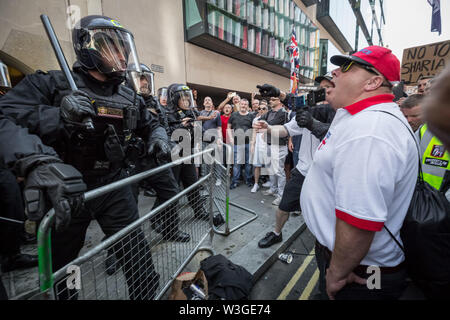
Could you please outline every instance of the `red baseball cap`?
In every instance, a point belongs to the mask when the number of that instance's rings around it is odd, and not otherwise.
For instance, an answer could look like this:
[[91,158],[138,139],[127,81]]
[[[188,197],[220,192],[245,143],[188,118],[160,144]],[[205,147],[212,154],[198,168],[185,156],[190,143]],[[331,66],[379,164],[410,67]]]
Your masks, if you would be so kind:
[[352,55],[336,55],[331,57],[330,61],[335,65],[340,66],[349,60],[371,67],[375,69],[385,77],[388,81],[393,82],[400,82],[400,62],[390,49],[384,47],[378,46],[369,46],[357,52]]

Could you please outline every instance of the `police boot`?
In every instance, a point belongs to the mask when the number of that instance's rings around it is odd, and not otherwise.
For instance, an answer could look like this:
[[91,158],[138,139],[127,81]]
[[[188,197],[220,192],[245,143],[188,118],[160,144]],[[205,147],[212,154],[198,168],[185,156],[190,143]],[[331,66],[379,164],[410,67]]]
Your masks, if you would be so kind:
[[34,267],[38,266],[38,256],[36,255],[32,255],[26,254],[18,253],[16,254],[4,256],[3,260],[2,261],[2,266],[1,268],[2,272],[9,272],[14,270],[23,269]]
[[111,276],[112,275],[116,272],[120,264],[115,255],[115,254],[112,249],[109,249],[108,252],[107,257],[105,260],[105,270],[107,274]]
[[190,235],[187,233],[180,230],[175,230],[167,233],[163,233],[163,239],[168,241],[183,242],[189,242],[190,240]]
[[194,216],[196,219],[208,221],[209,219],[209,215],[208,213],[203,206],[199,206],[198,209],[197,207],[194,213]]
[[220,213],[219,213],[215,215],[213,219],[213,225],[216,227],[218,227],[225,223],[225,221],[223,217]]

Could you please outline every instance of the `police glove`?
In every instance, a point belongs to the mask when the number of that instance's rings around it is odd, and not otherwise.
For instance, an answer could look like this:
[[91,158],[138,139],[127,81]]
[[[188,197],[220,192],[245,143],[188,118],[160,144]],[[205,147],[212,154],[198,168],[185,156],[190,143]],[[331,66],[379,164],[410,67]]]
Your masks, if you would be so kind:
[[44,161],[34,163],[38,165],[32,169],[26,177],[24,192],[24,199],[29,220],[34,221],[39,221],[53,207],[55,211],[55,225],[56,231],[62,231],[69,225],[72,215],[75,215],[82,208],[82,193],[86,190],[86,186],[82,179],[81,173],[73,167],[63,163],[57,157],[45,157]]
[[171,150],[169,142],[159,138],[152,138],[149,144],[148,151],[148,155],[154,157],[158,163],[162,163],[170,160],[171,152]]
[[279,97],[280,95],[280,90],[277,88],[273,86],[268,84],[263,84],[265,85],[258,85],[256,86],[259,90],[261,96],[264,97]]
[[67,122],[74,122],[81,123],[84,119],[88,117],[92,117],[96,115],[90,99],[88,95],[84,91],[76,90],[71,93],[63,98],[60,106],[61,110],[60,112],[61,118]]
[[306,128],[311,131],[314,119],[309,111],[305,110],[298,110],[296,114],[296,121],[299,127],[304,128]]

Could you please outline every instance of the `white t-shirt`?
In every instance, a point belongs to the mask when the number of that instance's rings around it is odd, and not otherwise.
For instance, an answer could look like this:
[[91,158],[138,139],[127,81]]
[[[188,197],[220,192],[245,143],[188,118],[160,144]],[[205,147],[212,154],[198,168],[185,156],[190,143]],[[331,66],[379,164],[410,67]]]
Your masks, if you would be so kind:
[[290,136],[302,135],[298,158],[298,162],[296,167],[299,172],[304,176],[306,176],[311,165],[313,160],[314,154],[320,142],[308,129],[304,128],[300,128],[297,123],[295,118],[294,118],[284,125]]
[[396,266],[404,260],[404,254],[383,226],[386,225],[401,244],[400,230],[414,191],[418,173],[418,151],[412,136],[401,122],[391,115],[373,110],[383,110],[395,115],[404,123],[409,126],[397,105],[392,102],[393,95],[381,95],[362,100],[350,106],[338,110],[328,132],[318,148],[302,189],[301,198],[302,214],[309,229],[320,243],[332,251],[335,244],[335,233],[336,217],[358,228],[376,232],[367,255],[361,261],[361,265]]

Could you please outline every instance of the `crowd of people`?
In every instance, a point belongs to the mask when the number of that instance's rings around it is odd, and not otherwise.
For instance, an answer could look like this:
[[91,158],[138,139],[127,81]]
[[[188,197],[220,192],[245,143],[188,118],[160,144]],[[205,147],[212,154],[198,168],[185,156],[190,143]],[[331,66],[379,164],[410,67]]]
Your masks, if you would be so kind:
[[[438,79],[420,79],[416,94],[407,96],[400,83],[400,63],[388,48],[372,46],[348,56],[340,55],[330,58],[336,69],[313,80],[325,93],[324,100],[307,106],[309,91],[296,97],[269,84],[259,85],[249,100],[231,91],[216,108],[211,96],[197,102],[197,91],[177,82],[155,90],[153,72],[136,60],[135,47],[127,31],[107,17],[89,16],[82,19],[72,35],[77,60],[73,67],[73,76],[79,90],[73,91],[60,71],[32,73],[0,98],[0,149],[2,204],[4,221],[13,221],[12,226],[1,225],[0,240],[3,272],[36,266],[37,257],[20,253],[20,243],[36,240],[24,235],[25,208],[29,220],[39,222],[50,206],[55,208],[55,231],[52,235],[53,270],[58,270],[76,258],[83,246],[87,227],[95,216],[107,238],[138,219],[138,196],[141,188],[156,199],[155,208],[198,181],[203,172],[201,163],[182,163],[137,185],[124,187],[82,206],[80,196],[83,192],[167,163],[184,154],[186,143],[190,153],[213,146],[222,153],[223,163],[232,165],[230,190],[244,185],[254,194],[264,187],[263,195],[272,197],[276,208],[274,229],[257,242],[260,248],[266,248],[282,241],[282,230],[291,214],[302,214],[309,229],[316,238],[315,254],[320,273],[320,291],[324,299],[397,299],[407,283],[404,256],[394,240],[400,241],[400,229],[415,187],[419,157],[415,142],[409,131],[414,131],[420,144],[420,155],[425,180],[449,199],[449,157],[444,145],[432,132],[439,133],[445,144],[449,141],[445,126],[430,114],[431,132],[423,115],[426,104],[434,108],[433,92],[445,92],[447,70]],[[138,227],[129,237],[124,246],[111,249],[110,255],[118,260],[131,262],[122,265],[131,299],[153,299],[160,278],[153,265],[151,251],[142,231]],[[151,227],[167,241],[189,242],[192,235],[180,230],[176,203],[151,218]],[[210,218],[199,191],[196,187],[186,195],[195,218],[206,221]],[[363,286],[367,278],[366,268],[372,265],[382,268],[382,289],[373,291]],[[224,219],[219,212],[213,219],[214,226],[223,225]],[[202,133],[200,144],[192,138],[200,125]],[[76,298],[76,294],[68,292],[59,299]],[[86,125],[96,118],[94,132]],[[0,285],[0,297],[6,298],[5,289]],[[94,40],[86,42],[86,33]]]

